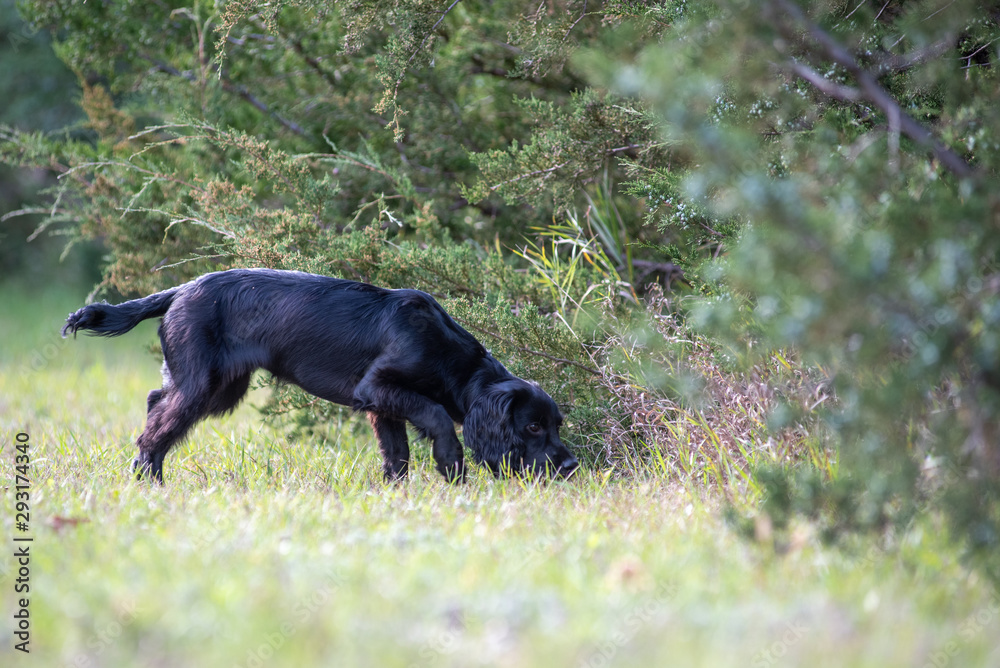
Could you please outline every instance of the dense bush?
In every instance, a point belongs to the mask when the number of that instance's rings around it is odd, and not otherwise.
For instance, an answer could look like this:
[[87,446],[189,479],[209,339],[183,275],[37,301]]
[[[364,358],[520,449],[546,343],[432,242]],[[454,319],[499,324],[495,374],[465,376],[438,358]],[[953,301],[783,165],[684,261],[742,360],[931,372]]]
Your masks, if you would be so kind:
[[[729,291],[699,306],[697,318],[750,356],[778,348],[793,348],[826,374],[833,400],[820,405],[830,430],[824,441],[838,451],[837,484],[824,485],[811,474],[765,474],[769,510],[778,518],[797,510],[826,519],[829,536],[854,527],[886,528],[931,505],[945,509],[959,538],[997,570],[1000,462],[1000,382],[1000,298],[997,168],[1000,164],[997,58],[1000,4],[978,2],[878,2],[801,4],[777,1],[698,3],[704,10],[676,28],[676,38],[648,47],[625,67],[607,67],[607,53],[588,57],[614,90],[646,99],[663,119],[674,150],[698,165],[684,176],[685,191],[715,220],[749,220],[718,268]],[[774,412],[773,427],[795,417],[794,410]]]
[[[631,438],[609,444],[597,424],[607,415],[602,379],[606,332],[585,325],[587,309],[609,316],[622,307],[622,293],[634,303],[644,284],[675,279],[694,267],[700,233],[669,235],[642,220],[649,207],[617,187],[650,161],[666,174],[669,154],[655,121],[640,104],[588,85],[569,57],[585,45],[598,47],[631,20],[635,34],[654,40],[669,27],[664,7],[625,3],[555,5],[530,12],[518,2],[408,2],[296,3],[278,8],[258,2],[230,3],[223,7],[128,3],[26,3],[26,16],[58,36],[58,53],[79,76],[86,135],[70,137],[4,130],[3,154],[10,163],[48,167],[61,175],[48,225],[65,224],[76,237],[101,239],[110,250],[102,288],[137,294],[157,290],[212,269],[238,265],[292,268],[429,291],[516,372],[540,381],[570,413],[571,439],[599,453],[634,447]],[[309,405],[312,416],[298,422],[312,425],[330,410],[285,387],[272,407],[282,410]]]

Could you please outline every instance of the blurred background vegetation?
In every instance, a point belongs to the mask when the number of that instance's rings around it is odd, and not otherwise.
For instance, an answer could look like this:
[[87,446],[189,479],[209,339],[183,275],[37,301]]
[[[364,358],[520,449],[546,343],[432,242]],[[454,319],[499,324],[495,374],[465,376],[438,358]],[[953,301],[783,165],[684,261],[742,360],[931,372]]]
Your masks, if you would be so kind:
[[[14,0],[0,0],[0,101],[0,123],[24,131],[57,132],[72,128],[84,117],[79,107],[79,87],[76,76],[53,52],[51,34],[34,28],[19,15]],[[4,280],[16,278],[26,284],[44,285],[54,281],[96,282],[99,278],[99,245],[86,242],[60,262],[60,257],[66,244],[65,240],[42,234],[29,241],[42,219],[37,216],[10,216],[0,224],[0,275]],[[40,203],[40,192],[55,184],[54,176],[44,169],[16,169],[0,163],[0,217]]]
[[[620,475],[660,474],[759,499],[777,545],[794,514],[815,520],[830,540],[860,529],[887,535],[922,512],[942,513],[972,559],[1000,578],[1000,274],[998,54],[1000,3],[953,0],[797,3],[790,0],[635,0],[259,2],[59,3],[24,0],[19,20],[4,3],[4,88],[12,100],[0,129],[0,159],[8,164],[3,206],[46,212],[4,221],[3,272],[28,271],[25,234],[40,224],[87,249],[74,262],[99,269],[98,290],[134,295],[174,285],[206,271],[236,266],[271,266],[424,289],[437,297],[515,373],[539,380],[568,412],[567,438],[596,464]],[[313,434],[334,412],[285,387],[267,409],[290,417],[297,435]],[[761,521],[732,514],[737,527],[760,533]]]

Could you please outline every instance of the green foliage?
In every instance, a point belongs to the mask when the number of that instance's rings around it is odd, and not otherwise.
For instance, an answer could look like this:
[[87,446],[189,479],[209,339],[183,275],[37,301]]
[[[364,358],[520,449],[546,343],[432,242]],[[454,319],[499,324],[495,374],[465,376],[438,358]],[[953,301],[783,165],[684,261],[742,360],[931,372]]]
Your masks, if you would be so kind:
[[[607,462],[718,483],[727,491],[761,491],[780,530],[799,512],[827,526],[829,536],[902,524],[927,504],[950,510],[953,530],[980,555],[999,554],[997,487],[1000,476],[1000,303],[998,35],[996,3],[942,0],[802,4],[788,0],[546,2],[365,0],[341,3],[236,1],[224,4],[54,3],[28,0],[23,7],[34,25],[54,31],[58,54],[80,78],[85,130],[57,136],[2,129],[0,155],[5,162],[59,172],[47,225],[63,225],[77,238],[102,238],[109,250],[104,286],[143,293],[225,265],[300,269],[429,291],[516,372],[540,380],[571,413],[572,440]],[[312,430],[330,409],[283,389],[269,409],[309,408],[299,426]],[[930,473],[941,467],[953,473],[940,481]]]
[[517,100],[522,116],[533,120],[535,126],[529,143],[522,145],[514,141],[508,149],[490,151],[474,156],[473,160],[485,176],[465,194],[471,200],[483,199],[495,193],[502,195],[508,202],[523,201],[542,206],[555,202],[558,209],[572,202],[581,184],[592,181],[615,155],[644,153],[651,162],[660,162],[663,157],[655,121],[642,111],[631,106],[623,99],[587,89],[583,94],[574,94],[557,106],[554,102],[535,99]]
[[[617,96],[587,86],[568,58],[582,46],[602,44],[621,27],[652,40],[666,28],[653,7],[624,3],[570,2],[551,10],[526,12],[523,3],[400,0],[339,3],[168,3],[150,7],[137,3],[24,3],[32,25],[54,32],[58,54],[80,78],[86,132],[56,137],[3,129],[0,153],[12,165],[47,168],[61,174],[46,227],[65,230],[75,239],[101,239],[109,251],[101,289],[144,294],[210,270],[230,266],[264,266],[312,271],[398,287],[416,287],[432,293],[512,369],[543,384],[568,412],[575,407],[589,415],[603,403],[597,360],[586,347],[597,342],[577,323],[584,307],[614,308],[620,292],[635,300],[632,260],[641,236],[642,202],[614,193],[623,158],[665,156],[653,117]],[[545,231],[554,211],[561,217],[578,204],[585,205],[586,230],[573,218],[582,258],[605,258],[601,267],[582,266],[553,290],[544,273],[528,272],[502,249],[523,246],[530,229]],[[313,415],[294,418],[307,431],[337,411],[290,388],[281,388],[267,409],[278,413],[306,409]],[[567,164],[539,174],[537,163],[553,154]],[[592,437],[571,413],[572,442]],[[560,243],[553,260],[572,263],[574,251]],[[493,178],[510,183],[501,189],[488,186]]]
[[[81,114],[76,103],[75,77],[53,53],[50,36],[24,22],[19,15],[13,0],[0,0],[0,99],[0,123],[26,131],[56,131],[75,122]],[[59,256],[66,240],[34,233],[38,225],[38,217],[30,215],[39,199],[39,192],[51,185],[52,177],[41,171],[27,171],[7,166],[0,158],[0,274],[7,276],[17,275],[37,280],[58,275],[69,280],[95,280],[95,270],[85,271],[80,264],[93,264],[96,251],[89,245],[84,253],[76,253],[58,268],[51,267],[50,258]]]
[[[790,346],[827,372],[836,401],[826,403],[827,443],[839,452],[839,479],[829,486],[791,483],[783,474],[763,478],[777,516],[815,504],[832,528],[905,522],[921,504],[933,465],[955,471],[933,502],[951,511],[957,538],[968,541],[975,557],[992,558],[1000,547],[996,499],[1000,478],[997,316],[1000,312],[997,160],[1000,132],[995,40],[1000,33],[996,15],[971,2],[833,3],[809,6],[778,0],[764,3],[723,2],[719,18],[692,19],[677,30],[684,38],[649,47],[624,69],[602,66],[607,82],[650,103],[665,119],[666,136],[695,166],[679,179],[650,179],[651,192],[687,197],[700,219],[748,221],[719,267],[728,294],[695,307],[696,320],[731,339],[734,349],[751,355]],[[601,68],[597,53],[586,62]]]

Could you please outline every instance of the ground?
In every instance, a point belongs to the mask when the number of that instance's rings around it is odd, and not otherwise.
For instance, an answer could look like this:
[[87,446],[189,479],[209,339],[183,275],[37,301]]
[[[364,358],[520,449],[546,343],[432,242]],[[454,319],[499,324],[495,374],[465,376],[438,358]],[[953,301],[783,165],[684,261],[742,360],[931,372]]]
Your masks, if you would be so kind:
[[[964,567],[934,517],[924,519],[889,541],[864,539],[839,549],[822,546],[808,524],[798,528],[790,545],[748,541],[726,526],[720,493],[649,475],[628,479],[591,467],[568,481],[542,485],[496,480],[477,470],[465,486],[447,486],[433,469],[428,448],[418,447],[407,483],[385,486],[375,444],[362,419],[330,427],[331,443],[288,439],[286,427],[263,423],[256,409],[262,389],[230,417],[202,423],[167,459],[165,488],[135,482],[127,472],[144,419],[145,394],[159,383],[158,362],[148,349],[155,339],[155,323],[146,323],[124,339],[58,338],[60,321],[83,302],[84,290],[37,291],[11,284],[0,286],[0,479],[6,491],[0,581],[0,666],[144,666],[810,666],[936,667],[1000,665],[1000,597]],[[18,531],[15,505],[17,433],[29,434],[29,531]],[[17,618],[27,595],[29,654],[18,651]],[[27,580],[14,551],[29,545]]]

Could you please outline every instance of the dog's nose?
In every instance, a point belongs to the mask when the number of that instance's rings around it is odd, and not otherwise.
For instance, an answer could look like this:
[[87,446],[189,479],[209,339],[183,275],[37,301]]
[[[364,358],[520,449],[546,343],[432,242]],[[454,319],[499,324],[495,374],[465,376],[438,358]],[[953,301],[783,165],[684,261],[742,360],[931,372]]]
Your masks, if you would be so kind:
[[579,462],[575,456],[570,455],[558,466],[558,472],[562,475],[567,477],[578,468]]

